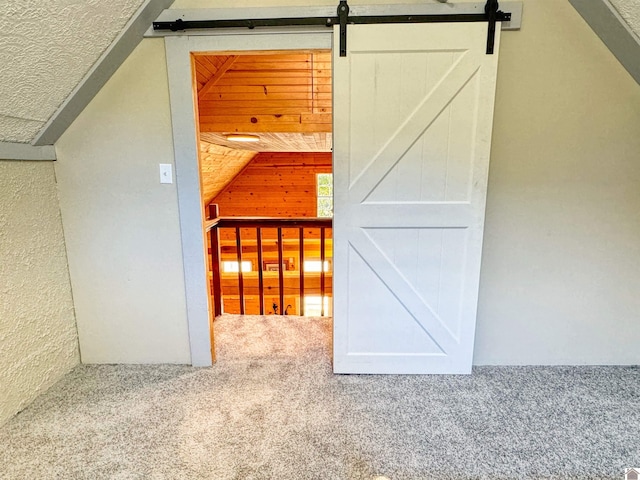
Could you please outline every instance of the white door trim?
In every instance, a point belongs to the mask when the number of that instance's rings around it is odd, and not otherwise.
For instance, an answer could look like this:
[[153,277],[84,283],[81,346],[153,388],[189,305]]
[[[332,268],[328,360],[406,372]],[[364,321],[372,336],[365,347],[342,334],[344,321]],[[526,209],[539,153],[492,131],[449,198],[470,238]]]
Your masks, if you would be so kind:
[[328,29],[323,32],[292,32],[270,30],[260,35],[232,34],[200,36],[166,36],[165,40],[173,131],[175,166],[182,248],[189,339],[192,366],[212,366],[212,354],[210,315],[210,298],[208,294],[207,272],[203,226],[203,210],[198,159],[198,144],[196,136],[195,107],[192,86],[192,74],[190,54],[196,52],[275,50],[332,49],[332,30]]

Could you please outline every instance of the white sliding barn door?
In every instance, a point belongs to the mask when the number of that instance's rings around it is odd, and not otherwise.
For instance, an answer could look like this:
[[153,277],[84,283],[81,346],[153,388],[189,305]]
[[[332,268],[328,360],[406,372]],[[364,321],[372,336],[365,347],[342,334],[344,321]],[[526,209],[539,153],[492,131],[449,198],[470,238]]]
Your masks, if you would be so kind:
[[348,25],[346,57],[339,57],[337,30],[334,37],[334,293],[334,371],[338,373],[469,373],[471,369],[475,328],[500,28],[497,28],[495,54],[486,56],[487,23],[456,23],[450,24]]

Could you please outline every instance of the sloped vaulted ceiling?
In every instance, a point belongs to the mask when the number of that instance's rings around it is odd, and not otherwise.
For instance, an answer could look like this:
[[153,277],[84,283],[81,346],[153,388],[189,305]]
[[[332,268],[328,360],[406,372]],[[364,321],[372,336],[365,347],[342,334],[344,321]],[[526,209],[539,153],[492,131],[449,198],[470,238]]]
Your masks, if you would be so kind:
[[[63,102],[68,100],[85,75],[98,60],[100,56],[123,29],[127,22],[147,0],[0,0],[0,142],[15,142],[30,143]],[[636,37],[640,37],[640,8],[637,0],[587,0],[591,2],[610,2]],[[173,7],[192,8],[218,6],[215,1],[179,0]],[[259,5],[259,1],[251,2],[238,2],[238,6]],[[228,6],[231,2],[221,2]]]
[[627,23],[636,35],[640,36],[640,2],[637,0],[611,0],[612,5],[614,6],[620,15]]
[[36,135],[62,102],[66,99],[140,6],[144,0],[2,0],[0,4],[0,141],[30,143]]

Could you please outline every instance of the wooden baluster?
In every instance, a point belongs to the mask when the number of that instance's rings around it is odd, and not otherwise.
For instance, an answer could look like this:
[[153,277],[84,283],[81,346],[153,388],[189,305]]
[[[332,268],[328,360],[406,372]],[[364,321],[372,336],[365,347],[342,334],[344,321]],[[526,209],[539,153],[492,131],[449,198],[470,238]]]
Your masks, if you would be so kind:
[[304,317],[304,279],[304,231],[304,227],[299,227],[299,276],[300,292],[299,296],[300,310],[300,315]]
[[279,274],[279,292],[280,310],[280,314],[284,316],[284,272],[283,251],[283,247],[282,228],[279,227],[277,230],[278,239],[277,237],[278,247],[278,262],[279,266],[278,270]]
[[321,255],[320,279],[321,299],[321,316],[325,316],[324,298],[325,296],[325,227],[321,227],[320,251]]
[[238,274],[239,299],[240,307],[240,314],[243,315],[245,314],[244,294],[244,287],[242,265],[242,253],[241,238],[240,227],[236,227],[236,246],[237,252]]
[[[220,244],[219,230],[217,226],[210,229],[209,233],[211,248],[211,265],[213,288],[214,316],[217,317],[223,313],[223,306],[221,282]],[[209,206],[209,215],[210,219],[216,219],[219,215],[218,205],[214,204]]]
[[259,226],[256,230],[257,250],[257,254],[259,289],[259,301],[260,315],[264,315],[264,291],[263,268],[262,245],[262,230]]

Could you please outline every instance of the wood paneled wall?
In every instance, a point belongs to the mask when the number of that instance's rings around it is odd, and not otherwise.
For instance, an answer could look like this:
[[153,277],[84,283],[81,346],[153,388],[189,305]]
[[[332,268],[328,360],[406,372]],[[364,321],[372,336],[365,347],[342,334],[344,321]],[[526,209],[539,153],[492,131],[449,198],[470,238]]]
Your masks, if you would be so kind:
[[332,173],[332,153],[276,153],[260,153],[254,157],[240,174],[217,195],[211,202],[219,205],[220,216],[261,216],[284,217],[316,217],[316,173]]

